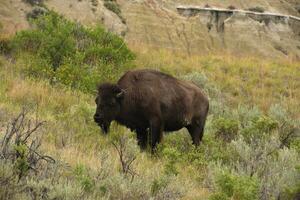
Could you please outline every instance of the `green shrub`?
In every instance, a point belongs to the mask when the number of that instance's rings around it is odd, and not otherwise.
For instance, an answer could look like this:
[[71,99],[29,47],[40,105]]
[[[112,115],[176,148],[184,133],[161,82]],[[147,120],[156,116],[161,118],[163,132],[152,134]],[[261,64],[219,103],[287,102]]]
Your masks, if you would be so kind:
[[25,2],[33,6],[34,5],[42,5],[44,0],[24,0]]
[[14,149],[16,152],[17,158],[14,163],[14,168],[19,176],[19,178],[20,178],[26,175],[29,170],[30,166],[28,160],[28,150],[25,144],[14,145]]
[[266,137],[269,137],[274,130],[278,128],[278,122],[267,116],[260,116],[257,118],[253,119],[249,125],[242,130],[241,129],[241,134],[244,136],[245,140],[249,142],[249,141],[253,139],[256,140],[260,140]]
[[178,171],[176,167],[176,162],[180,159],[181,155],[175,148],[164,148],[163,150],[163,154],[167,159],[168,160],[165,165],[165,174],[168,175],[178,175]]
[[122,23],[126,24],[126,19],[122,16],[120,7],[116,1],[114,0],[105,0],[104,2],[104,6],[109,10],[113,12],[121,19]]
[[278,123],[272,119],[268,117],[264,116],[263,116],[259,118],[253,123],[255,123],[255,127],[259,130],[266,133],[271,131],[277,128],[278,127]]
[[46,15],[44,14],[48,13],[48,9],[44,7],[39,6],[35,6],[31,11],[26,14],[27,19],[35,19],[42,15]]
[[8,37],[2,35],[3,25],[0,21],[0,54],[5,54],[9,53],[11,48],[10,45],[10,41]]
[[[237,140],[230,143],[230,145],[236,153],[231,154],[233,158],[231,163],[226,163],[228,169],[233,169],[238,174],[243,174],[252,177],[254,176],[258,178],[261,184],[260,191],[260,196],[264,199],[277,199],[280,194],[284,188],[289,187],[293,187],[297,183],[298,177],[297,173],[295,169],[299,162],[299,156],[295,150],[286,148],[280,149],[280,143],[279,136],[275,134],[274,136],[263,138],[259,140],[250,140],[251,143],[244,141],[242,137]],[[225,168],[223,165],[221,168]]]
[[255,7],[248,8],[249,11],[257,12],[262,13],[266,12],[265,11],[265,9],[263,7],[257,6]]
[[272,118],[278,123],[277,131],[278,129],[278,134],[279,134],[282,145],[283,146],[294,148],[300,152],[300,128],[299,130],[300,124],[300,120],[294,119],[291,118],[287,111],[283,106],[277,104],[271,106],[268,112],[268,115],[273,117]]
[[3,54],[7,54],[11,51],[11,47],[9,38],[3,37],[2,38],[0,34],[0,53]]
[[230,119],[220,118],[214,120],[213,125],[215,128],[215,133],[216,137],[220,138],[227,142],[229,142],[237,137],[238,131],[239,130],[238,123],[236,120]]
[[[300,183],[298,180],[295,185],[290,186],[286,186],[286,187],[280,196],[283,199],[294,199],[292,200],[299,198],[300,192]],[[300,178],[300,166],[297,166],[297,173],[296,177],[299,181]]]
[[98,0],[91,0],[93,6],[97,7],[98,5]]
[[212,199],[218,199],[218,197],[221,199],[228,199],[241,200],[239,199],[248,200],[253,200],[258,199],[259,189],[259,183],[257,179],[253,177],[239,175],[235,175],[228,172],[224,172],[220,174],[219,174],[216,180],[217,190],[216,194],[214,194],[209,198]]
[[199,87],[204,90],[207,95],[211,98],[218,98],[219,100],[217,101],[220,101],[220,98],[221,93],[219,89],[213,84],[210,82],[205,74],[197,72],[191,72],[193,73],[189,73],[183,76],[182,75],[182,79],[193,82],[195,84]]
[[115,1],[111,1],[107,0],[104,2],[104,6],[108,9],[115,13],[115,14],[120,15],[121,13],[121,11],[118,5]]
[[236,9],[236,7],[232,5],[231,5],[227,7],[227,9],[234,10]]
[[299,14],[300,12],[300,4],[297,4],[295,7],[295,8]]
[[154,179],[154,180],[151,185],[151,194],[152,196],[156,196],[159,192],[161,190],[165,188],[166,188],[169,183],[168,182],[169,180],[164,177],[162,177],[158,179]]
[[86,92],[91,92],[95,90],[96,82],[107,81],[111,81],[115,80],[126,70],[130,68],[130,61],[134,59],[134,55],[127,47],[123,40],[114,34],[107,32],[100,26],[93,28],[86,28],[79,24],[74,23],[65,19],[52,11],[47,12],[49,13],[40,16],[31,22],[35,25],[34,29],[18,32],[11,42],[13,54],[18,58],[23,58],[25,65],[24,71],[31,76],[47,78],[53,83],[57,82],[62,83],[71,87],[80,89]]
[[259,109],[259,108],[255,106],[239,105],[237,109],[232,111],[233,117],[238,120],[242,129],[247,127],[251,125],[253,121],[259,118],[262,114],[262,113]]
[[74,173],[76,177],[77,180],[81,186],[83,190],[87,192],[91,192],[95,185],[93,181],[88,173],[88,169],[83,165],[82,164],[78,164],[75,168]]
[[221,193],[215,193],[211,195],[210,194],[209,200],[229,200],[230,199],[226,194],[219,192]]
[[296,139],[292,141],[291,140],[290,147],[291,149],[295,149],[300,155],[300,138],[298,138]]

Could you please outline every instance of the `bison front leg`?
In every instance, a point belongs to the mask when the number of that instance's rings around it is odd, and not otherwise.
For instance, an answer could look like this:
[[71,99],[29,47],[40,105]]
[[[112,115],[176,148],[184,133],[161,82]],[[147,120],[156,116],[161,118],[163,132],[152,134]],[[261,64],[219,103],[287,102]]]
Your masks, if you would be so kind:
[[136,131],[137,135],[138,145],[140,146],[141,150],[145,150],[147,147],[148,139],[148,135],[146,129],[137,129]]
[[195,146],[199,146],[199,145],[202,140],[204,130],[205,120],[207,119],[203,118],[199,118],[201,119],[195,119],[191,125],[187,126],[187,128],[192,138],[193,143]]
[[151,141],[150,145],[151,145],[152,152],[154,151],[157,145],[161,140],[162,139],[163,127],[162,121],[158,118],[153,118],[150,122],[150,137]]

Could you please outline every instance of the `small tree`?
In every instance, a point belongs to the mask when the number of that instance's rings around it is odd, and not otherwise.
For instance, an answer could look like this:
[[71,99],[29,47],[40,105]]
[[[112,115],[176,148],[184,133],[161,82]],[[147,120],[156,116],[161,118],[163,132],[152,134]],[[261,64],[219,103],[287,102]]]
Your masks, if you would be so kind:
[[44,160],[44,161],[53,163],[56,161],[51,157],[46,155],[42,155],[38,150],[41,144],[41,137],[34,136],[41,127],[45,122],[36,120],[34,122],[30,119],[27,119],[28,112],[23,109],[17,117],[13,119],[11,123],[8,124],[3,138],[1,139],[0,152],[0,158],[11,161],[13,163],[15,172],[17,174],[19,179],[26,175],[30,170],[37,171],[37,168],[40,161]]
[[121,166],[121,170],[124,175],[126,176],[130,175],[132,180],[134,179],[135,175],[137,175],[133,168],[133,163],[136,159],[136,156],[138,148],[133,139],[134,138],[130,138],[128,134],[124,133],[119,134],[117,133],[112,133],[111,141],[113,145],[117,152]]

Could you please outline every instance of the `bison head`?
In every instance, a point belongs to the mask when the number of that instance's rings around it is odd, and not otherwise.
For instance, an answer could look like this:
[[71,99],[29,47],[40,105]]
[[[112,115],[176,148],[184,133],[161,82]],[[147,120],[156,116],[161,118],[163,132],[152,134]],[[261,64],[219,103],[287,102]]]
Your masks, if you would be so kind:
[[124,91],[115,84],[106,83],[102,84],[98,87],[98,93],[97,97],[95,101],[97,105],[96,114],[95,112],[94,118],[95,122],[100,126],[102,130],[105,134],[108,133],[110,124],[116,117],[119,113],[121,109],[121,101],[124,95]]

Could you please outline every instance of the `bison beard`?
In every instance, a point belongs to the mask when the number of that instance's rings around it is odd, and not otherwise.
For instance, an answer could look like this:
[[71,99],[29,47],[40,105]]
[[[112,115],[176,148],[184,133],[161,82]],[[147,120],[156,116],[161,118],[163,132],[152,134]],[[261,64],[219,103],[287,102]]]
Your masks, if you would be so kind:
[[208,99],[197,86],[191,83],[176,79],[169,75],[153,70],[136,70],[125,73],[119,80],[117,84],[105,83],[98,86],[98,95],[96,99],[97,108],[94,117],[95,122],[99,125],[104,133],[108,133],[111,121],[115,121],[135,131],[137,135],[138,143],[142,149],[146,148],[148,143],[151,145],[152,151],[161,140],[163,131],[175,131],[184,127],[187,128],[192,138],[194,145],[198,146],[202,139],[204,127],[209,107]]
[[98,125],[100,126],[103,133],[106,134],[108,133],[110,125],[110,123],[99,123]]

